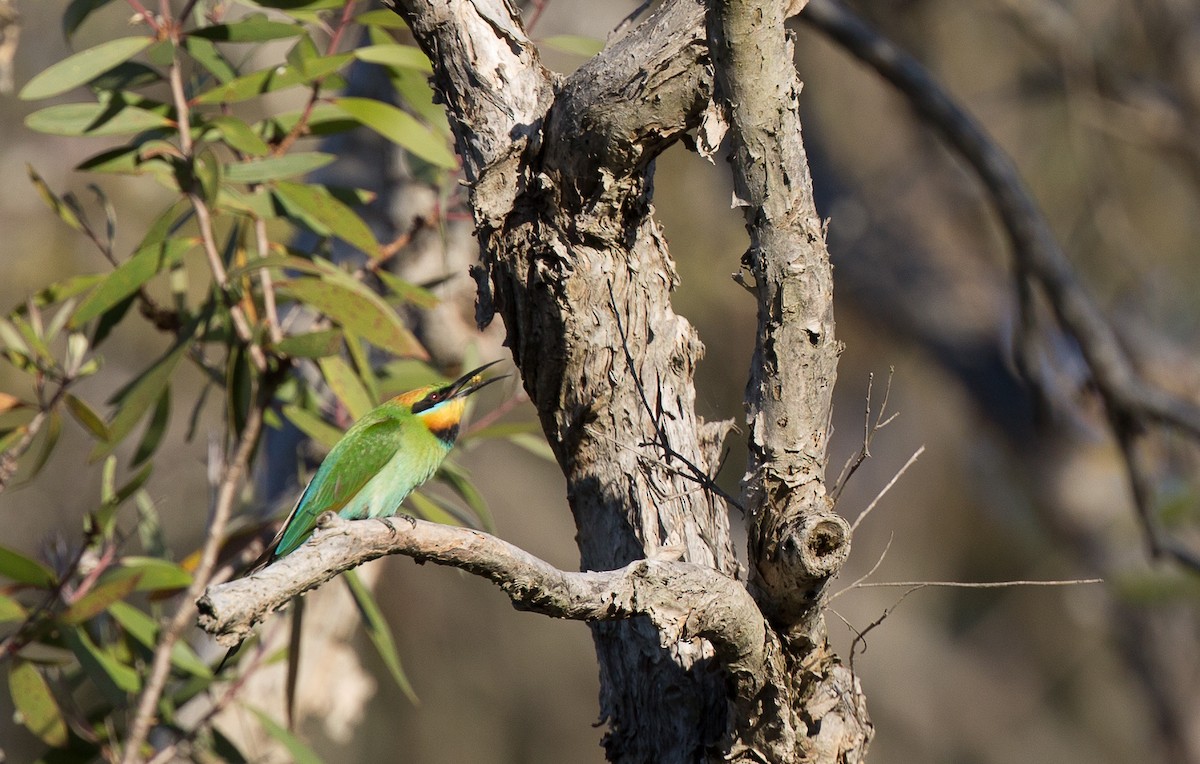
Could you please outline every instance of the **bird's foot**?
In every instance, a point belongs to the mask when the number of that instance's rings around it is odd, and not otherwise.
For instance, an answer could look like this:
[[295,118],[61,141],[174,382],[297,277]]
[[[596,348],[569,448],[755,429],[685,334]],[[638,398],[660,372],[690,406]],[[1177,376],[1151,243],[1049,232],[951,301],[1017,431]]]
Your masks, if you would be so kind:
[[392,521],[395,519],[400,519],[406,521],[414,528],[416,527],[416,519],[410,515],[406,514],[400,514],[390,517],[374,518],[385,525],[394,536],[398,531]]

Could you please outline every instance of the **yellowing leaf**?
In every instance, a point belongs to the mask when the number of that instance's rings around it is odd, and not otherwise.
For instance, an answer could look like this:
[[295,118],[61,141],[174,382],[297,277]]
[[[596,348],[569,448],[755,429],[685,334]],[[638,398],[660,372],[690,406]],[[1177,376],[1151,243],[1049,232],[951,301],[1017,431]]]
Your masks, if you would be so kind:
[[16,710],[15,719],[48,745],[57,748],[64,747],[68,740],[67,727],[56,701],[45,679],[32,663],[18,658],[13,661],[9,671],[8,681],[10,693]]

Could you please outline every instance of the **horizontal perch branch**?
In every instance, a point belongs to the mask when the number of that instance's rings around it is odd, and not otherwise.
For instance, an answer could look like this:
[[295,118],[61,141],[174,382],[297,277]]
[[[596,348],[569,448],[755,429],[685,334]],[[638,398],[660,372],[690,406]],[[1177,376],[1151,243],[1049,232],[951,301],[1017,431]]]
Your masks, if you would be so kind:
[[509,596],[516,608],[555,617],[588,621],[615,620],[641,615],[648,617],[669,641],[702,637],[712,642],[718,658],[733,673],[744,679],[754,675],[762,662],[766,633],[763,617],[742,583],[717,571],[692,563],[658,560],[639,560],[616,570],[600,572],[565,572],[501,539],[479,531],[402,517],[383,520],[348,521],[327,513],[313,539],[294,552],[246,578],[210,587],[198,602],[200,625],[227,646],[246,638],[254,626],[296,596],[323,584],[345,570],[388,554],[403,554],[420,563],[428,561],[461,569],[491,580]]

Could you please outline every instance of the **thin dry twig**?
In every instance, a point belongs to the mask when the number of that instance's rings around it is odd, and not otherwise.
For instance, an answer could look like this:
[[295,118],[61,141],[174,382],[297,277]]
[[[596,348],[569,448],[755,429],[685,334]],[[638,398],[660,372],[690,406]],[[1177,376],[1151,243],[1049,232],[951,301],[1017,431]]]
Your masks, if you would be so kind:
[[[1117,336],[1060,247],[1049,224],[1010,159],[982,126],[941,87],[917,60],[857,17],[837,0],[813,0],[799,17],[893,84],[925,122],[935,129],[977,174],[988,193],[1008,235],[1020,277],[1036,283],[1044,293],[1061,327],[1077,341],[1118,439],[1127,440],[1122,431],[1133,432],[1151,424],[1167,425],[1200,440],[1200,405],[1149,384],[1134,367]],[[1189,569],[1200,571],[1200,554],[1167,537],[1155,519],[1154,493],[1149,473],[1124,443],[1125,466],[1138,510],[1138,518],[1152,557],[1168,556]]]
[[193,574],[193,580],[171,620],[160,636],[154,655],[151,672],[145,684],[130,731],[122,759],[123,764],[131,764],[141,760],[141,748],[146,740],[154,719],[158,703],[170,673],[172,650],[185,629],[193,622],[196,614],[196,601],[207,587],[216,565],[218,552],[245,476],[257,445],[263,422],[264,404],[262,399],[249,409],[241,436],[232,459],[225,466],[200,560]]
[[871,422],[874,373],[870,373],[868,379],[868,389],[866,395],[863,428],[863,441],[859,451],[849,458],[830,491],[830,497],[835,503],[850,478],[871,454],[870,447],[875,436],[899,416],[899,411],[885,417],[895,371],[894,367],[890,367],[884,396],[873,424]]
[[868,516],[879,502],[890,490],[914,463],[925,450],[925,446],[921,445],[913,454],[861,513],[857,517],[851,525],[851,532],[857,529],[858,525]]

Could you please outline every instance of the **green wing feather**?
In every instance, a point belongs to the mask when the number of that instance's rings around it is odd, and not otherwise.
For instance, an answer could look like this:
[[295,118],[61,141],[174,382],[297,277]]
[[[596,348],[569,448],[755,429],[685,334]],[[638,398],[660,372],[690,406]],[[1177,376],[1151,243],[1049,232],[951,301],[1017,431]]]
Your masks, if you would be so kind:
[[352,426],[326,457],[309,483],[272,545],[271,561],[285,555],[301,546],[315,528],[318,516],[327,511],[339,512],[385,467],[401,447],[406,432],[405,417],[377,409]]

